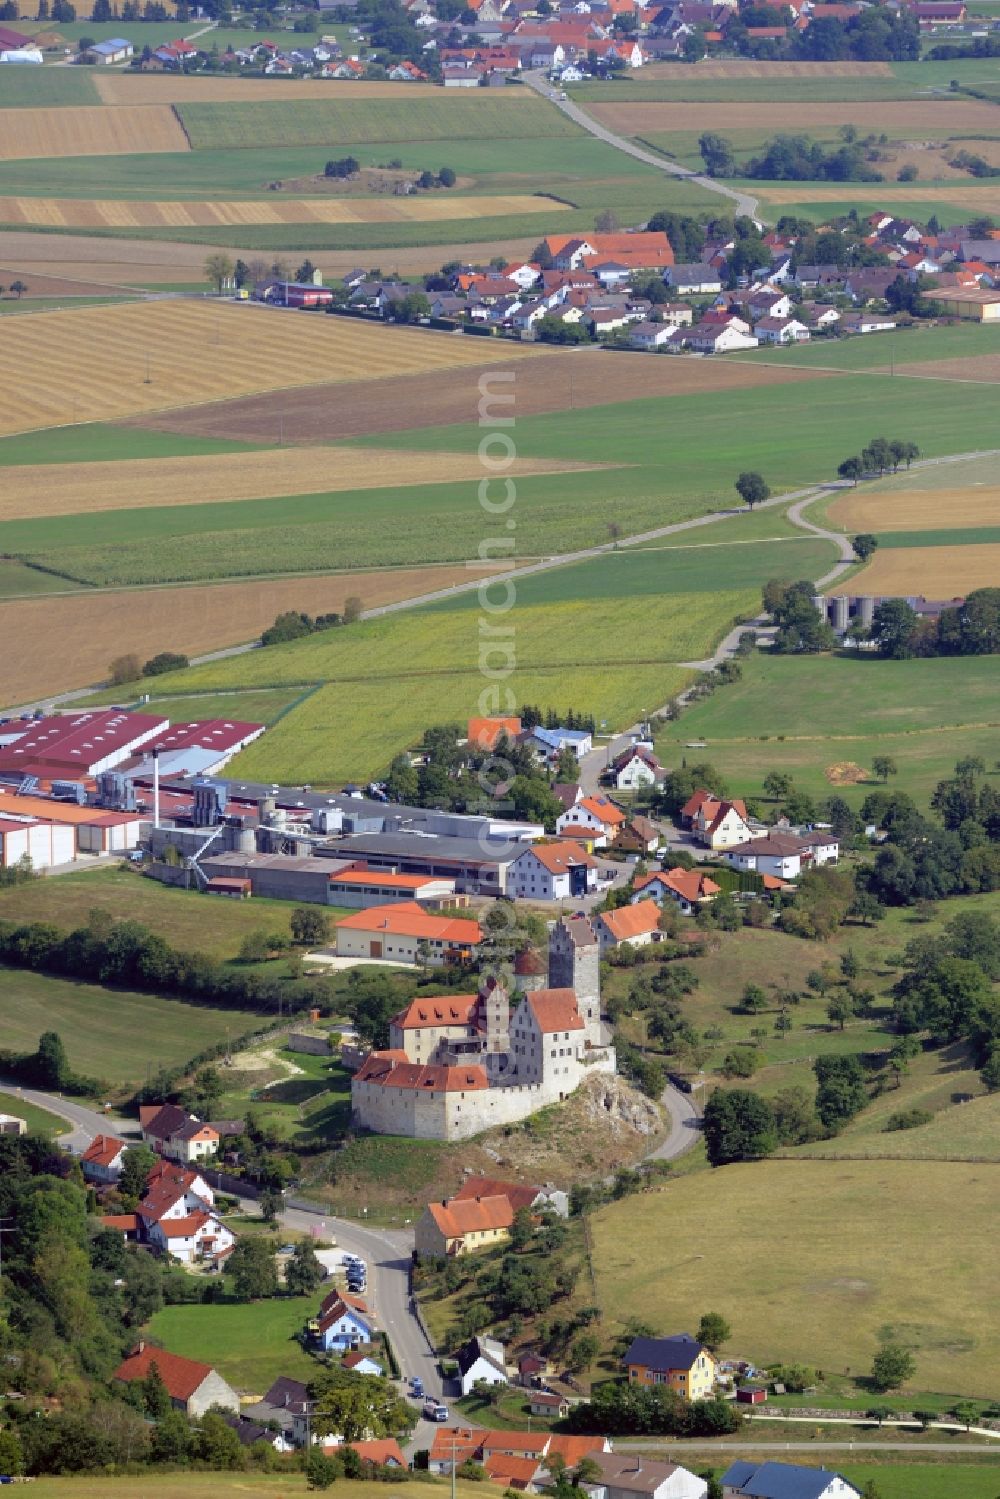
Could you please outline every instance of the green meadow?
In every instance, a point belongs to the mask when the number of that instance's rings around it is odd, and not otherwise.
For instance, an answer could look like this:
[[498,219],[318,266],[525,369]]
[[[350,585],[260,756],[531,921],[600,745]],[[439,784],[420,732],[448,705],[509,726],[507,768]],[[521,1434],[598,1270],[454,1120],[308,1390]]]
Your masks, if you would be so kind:
[[[95,422],[0,437],[0,467],[61,463],[69,464],[222,454],[252,450],[256,447],[269,445],[184,435],[135,427],[119,426]],[[97,516],[86,517],[89,524],[96,524]],[[63,518],[63,523],[69,523],[73,518]]]
[[[0,108],[25,107],[35,108],[74,105],[98,105],[102,102],[94,85],[92,74],[85,68],[40,68],[36,66],[8,66],[0,67]],[[88,25],[87,35],[96,36],[95,30]]]
[[298,1337],[308,1319],[315,1314],[321,1298],[318,1292],[314,1297],[282,1297],[250,1303],[223,1302],[211,1305],[171,1305],[156,1313],[148,1327],[149,1334],[172,1353],[210,1363],[233,1387],[260,1397],[279,1374],[309,1382],[319,1366],[304,1350]]
[[[967,323],[944,326],[925,325],[918,322],[885,334],[839,337],[821,336],[807,343],[780,349],[761,349],[725,356],[726,361],[757,363],[784,363],[809,368],[827,368],[846,371],[876,371],[885,374],[893,363],[897,367],[916,363],[991,355],[1000,352],[1000,327]],[[920,372],[924,378],[934,378],[927,372]]]

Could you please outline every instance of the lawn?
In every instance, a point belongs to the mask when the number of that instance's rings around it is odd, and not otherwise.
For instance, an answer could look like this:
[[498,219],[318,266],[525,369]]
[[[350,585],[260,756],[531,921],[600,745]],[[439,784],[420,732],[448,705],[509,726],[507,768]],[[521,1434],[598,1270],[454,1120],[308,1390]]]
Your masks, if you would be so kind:
[[[867,1370],[882,1335],[896,1337],[913,1347],[916,1359],[915,1387],[988,1397],[1000,1395],[1000,1332],[982,1313],[995,1279],[992,1222],[996,1208],[993,1171],[957,1163],[782,1161],[725,1167],[680,1178],[651,1193],[601,1210],[591,1221],[598,1295],[608,1333],[637,1315],[656,1329],[683,1328],[706,1306],[721,1311],[734,1328],[728,1348],[756,1362],[799,1361],[829,1370]],[[693,1236],[682,1227],[698,1224]]]
[[232,1037],[233,1041],[262,1025],[262,1017],[247,1011],[190,1005],[182,1001],[55,978],[25,970],[0,968],[0,1031],[4,1046],[16,1051],[33,1051],[43,1030],[57,1030],[65,1044],[72,1069],[107,1080],[115,1091],[136,1086],[151,1068],[179,1066],[208,1047]]
[[232,103],[187,103],[176,108],[194,150],[273,146],[339,146],[406,139],[424,141],[519,139],[579,135],[579,128],[541,99],[520,96],[469,98],[410,98],[401,92],[399,99],[338,98],[291,101]]
[[994,1457],[977,1464],[954,1462],[919,1464],[842,1464],[833,1459],[827,1464],[861,1488],[868,1482],[874,1482],[880,1499],[943,1499],[995,1499],[1000,1475],[998,1460]]
[[68,931],[86,924],[93,909],[103,909],[118,919],[142,922],[176,949],[200,951],[219,961],[234,959],[244,936],[263,927],[270,931],[288,933],[292,902],[256,898],[249,902],[212,899],[192,891],[171,888],[129,869],[111,868],[75,873],[0,890],[0,921],[45,921]]
[[[743,663],[743,679],[691,708],[659,735],[657,748],[665,764],[676,763],[694,743],[707,745],[697,756],[718,766],[734,794],[761,796],[763,779],[771,769],[787,771],[799,788],[820,799],[835,793],[857,807],[875,784],[870,769],[875,754],[895,758],[899,772],[892,785],[926,803],[936,783],[951,774],[957,760],[967,754],[982,754],[990,766],[996,759],[997,698],[992,658],[929,659],[898,662],[843,655],[797,658],[760,653]],[[837,766],[860,766],[868,781],[845,783]]]
[[67,1122],[49,1111],[27,1102],[15,1094],[8,1092],[0,1091],[0,1114],[10,1114],[24,1119],[31,1133],[47,1137],[57,1136],[66,1133],[70,1127]]
[[282,1297],[245,1304],[232,1302],[206,1305],[177,1305],[165,1307],[153,1317],[148,1329],[151,1337],[173,1353],[212,1364],[236,1389],[260,1397],[279,1374],[306,1381],[316,1376],[317,1362],[305,1352],[297,1338],[308,1318],[315,1314],[321,1295],[310,1297]]
[[251,450],[258,445],[218,438],[192,436],[136,427],[120,427],[97,422],[63,426],[38,432],[9,435],[0,438],[0,467],[59,463],[78,464],[100,461],[150,459],[221,454]]

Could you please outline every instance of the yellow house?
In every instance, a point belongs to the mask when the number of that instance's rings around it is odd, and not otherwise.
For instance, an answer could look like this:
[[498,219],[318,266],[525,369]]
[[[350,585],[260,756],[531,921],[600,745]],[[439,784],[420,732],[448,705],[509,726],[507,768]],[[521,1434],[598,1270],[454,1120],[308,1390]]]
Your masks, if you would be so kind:
[[638,1337],[634,1340],[624,1357],[630,1384],[650,1386],[666,1386],[683,1398],[690,1401],[712,1397],[715,1383],[717,1364],[711,1352],[687,1333],[663,1338]]
[[488,1248],[508,1239],[514,1213],[510,1200],[505,1195],[491,1197],[453,1198],[444,1202],[428,1204],[417,1223],[415,1231],[415,1248],[420,1257],[456,1256]]

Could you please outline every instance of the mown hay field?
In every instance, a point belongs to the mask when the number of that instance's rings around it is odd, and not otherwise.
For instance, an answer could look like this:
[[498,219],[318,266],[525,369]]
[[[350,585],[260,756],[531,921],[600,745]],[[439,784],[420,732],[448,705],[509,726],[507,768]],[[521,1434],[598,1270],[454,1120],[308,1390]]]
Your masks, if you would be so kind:
[[966,358],[925,362],[913,362],[905,373],[915,377],[989,384],[1000,383],[1000,354],[972,355]]
[[[290,317],[270,310],[227,303],[160,302],[47,313],[9,320],[0,350],[0,386],[8,393],[0,417],[0,434],[65,423],[125,416],[195,401],[213,401],[264,390],[403,373],[415,373],[480,364],[489,356],[481,341],[389,328],[324,315]],[[529,346],[496,345],[495,358],[504,362],[531,356]]]
[[282,612],[293,609],[315,614],[342,611],[347,596],[360,596],[367,608],[423,595],[434,588],[467,583],[477,575],[464,566],[427,567],[179,587],[77,593],[0,602],[0,639],[17,646],[5,658],[2,683],[5,707],[17,706],[46,694],[105,681],[110,661],[127,647],[144,660],[166,648],[193,655],[253,640]]
[[[779,85],[786,79],[813,79],[869,77],[891,78],[893,74],[889,64],[884,62],[755,61],[744,59],[720,60],[703,60],[699,62],[695,71],[698,80],[757,79],[771,81]],[[659,63],[643,66],[641,79],[684,81],[689,69],[675,63]],[[99,80],[98,86],[102,93],[104,80]],[[135,102],[129,98],[120,102]]]
[[[326,436],[353,437],[438,425],[472,416],[475,370],[437,371],[432,381],[420,375],[358,381],[335,389],[321,385],[292,393],[250,397],[208,406],[190,406],[138,420],[140,424],[179,433],[246,438],[277,433],[279,417],[285,441],[317,441]],[[654,397],[705,395],[799,382],[805,372],[768,364],[662,358],[636,353],[599,353],[595,350],[557,351],[537,345],[537,357],[519,365],[513,389],[517,418]],[[810,373],[813,379],[827,378],[822,371]]]
[[[851,124],[860,132],[885,131],[897,136],[911,131],[917,139],[973,132],[994,133],[1000,125],[1000,119],[994,106],[976,101],[814,102],[804,117],[801,105],[776,100],[772,103],[712,103],[699,107],[684,103],[615,103],[590,105],[588,112],[611,130],[624,135],[645,135],[651,132],[712,130],[721,133],[750,131],[791,132]],[[810,196],[820,198],[827,192],[844,196],[844,184],[808,184],[796,184],[799,196],[804,196],[803,187],[808,186]]]
[[578,135],[578,128],[549,104],[535,96],[519,99],[517,90],[484,93],[482,98],[449,97],[448,90],[435,90],[436,98],[413,98],[402,88],[395,99],[351,99],[347,90],[338,98],[252,103],[194,103],[177,106],[193,150],[249,147],[327,145],[334,141],[338,146],[384,141],[506,139]]
[[[17,467],[6,475],[0,498],[0,520],[138,509],[160,506],[180,506],[274,497],[481,480],[483,465],[473,455],[365,451],[332,447],[275,449],[268,451],[159,459]],[[590,468],[554,460],[516,460],[504,471],[514,476]]]
[[[894,205],[951,205],[957,208],[972,210],[976,215],[1000,214],[1000,186],[949,183],[935,187],[906,184],[902,186],[877,184],[865,185],[865,192],[890,207]],[[768,182],[758,184],[760,194],[769,204],[778,205],[807,201],[811,203],[838,203],[851,195],[850,187],[845,193],[845,186],[826,183],[801,183],[796,186],[776,186]]]
[[[646,1195],[601,1210],[592,1220],[593,1260],[605,1323],[625,1327],[638,1306],[653,1327],[686,1327],[693,1307],[722,1307],[732,1327],[731,1346],[758,1363],[799,1362],[829,1370],[866,1372],[885,1332],[915,1349],[917,1388],[988,1397],[1000,1396],[1000,1326],[982,1315],[995,1287],[994,1231],[997,1168],[957,1163],[766,1161],[689,1175]],[[678,1225],[698,1223],[700,1236],[694,1246]]]
[[978,488],[935,489],[870,491],[857,489],[838,495],[827,508],[826,515],[833,524],[849,532],[927,531],[1000,524],[1000,486]]
[[189,149],[187,137],[170,105],[153,105],[132,107],[70,106],[58,109],[40,108],[18,108],[0,111],[0,160],[147,153],[185,152]]
[[1000,586],[1000,544],[978,544],[974,545],[950,545],[879,550],[859,573],[829,590],[831,594],[867,594],[879,596],[923,596],[929,599],[949,599],[962,596],[975,589]]
[[178,202],[171,200],[149,201],[16,197],[0,197],[0,223],[36,226],[109,229],[174,228],[322,223],[343,224],[430,222],[477,217],[487,218],[545,211],[568,211],[569,204],[553,203],[531,195],[455,196],[448,194],[433,197],[350,199],[316,197],[251,200]]
[[[346,81],[314,79],[237,78],[207,75],[138,74],[112,72],[95,77],[96,90],[105,104],[118,106],[157,103],[165,104],[203,102],[295,102],[320,98],[346,103],[365,99],[400,98],[400,90],[404,88],[406,99],[440,97],[440,89],[432,84],[400,84],[385,80]],[[521,98],[531,96],[516,90]]]

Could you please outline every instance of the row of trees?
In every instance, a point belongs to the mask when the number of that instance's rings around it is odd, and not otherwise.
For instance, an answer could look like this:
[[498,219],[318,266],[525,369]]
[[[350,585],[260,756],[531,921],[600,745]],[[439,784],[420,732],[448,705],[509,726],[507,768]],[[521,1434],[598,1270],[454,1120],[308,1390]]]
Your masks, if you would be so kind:
[[891,439],[876,436],[857,455],[851,455],[840,463],[837,471],[839,476],[856,484],[863,478],[876,475],[881,478],[887,472],[896,473],[903,464],[908,469],[920,456],[921,450],[917,444],[909,440]]
[[287,643],[322,631],[357,622],[364,612],[363,600],[356,595],[346,597],[342,613],[332,612],[313,617],[303,611],[286,611],[276,617],[275,622],[261,633],[260,642],[263,647]]

